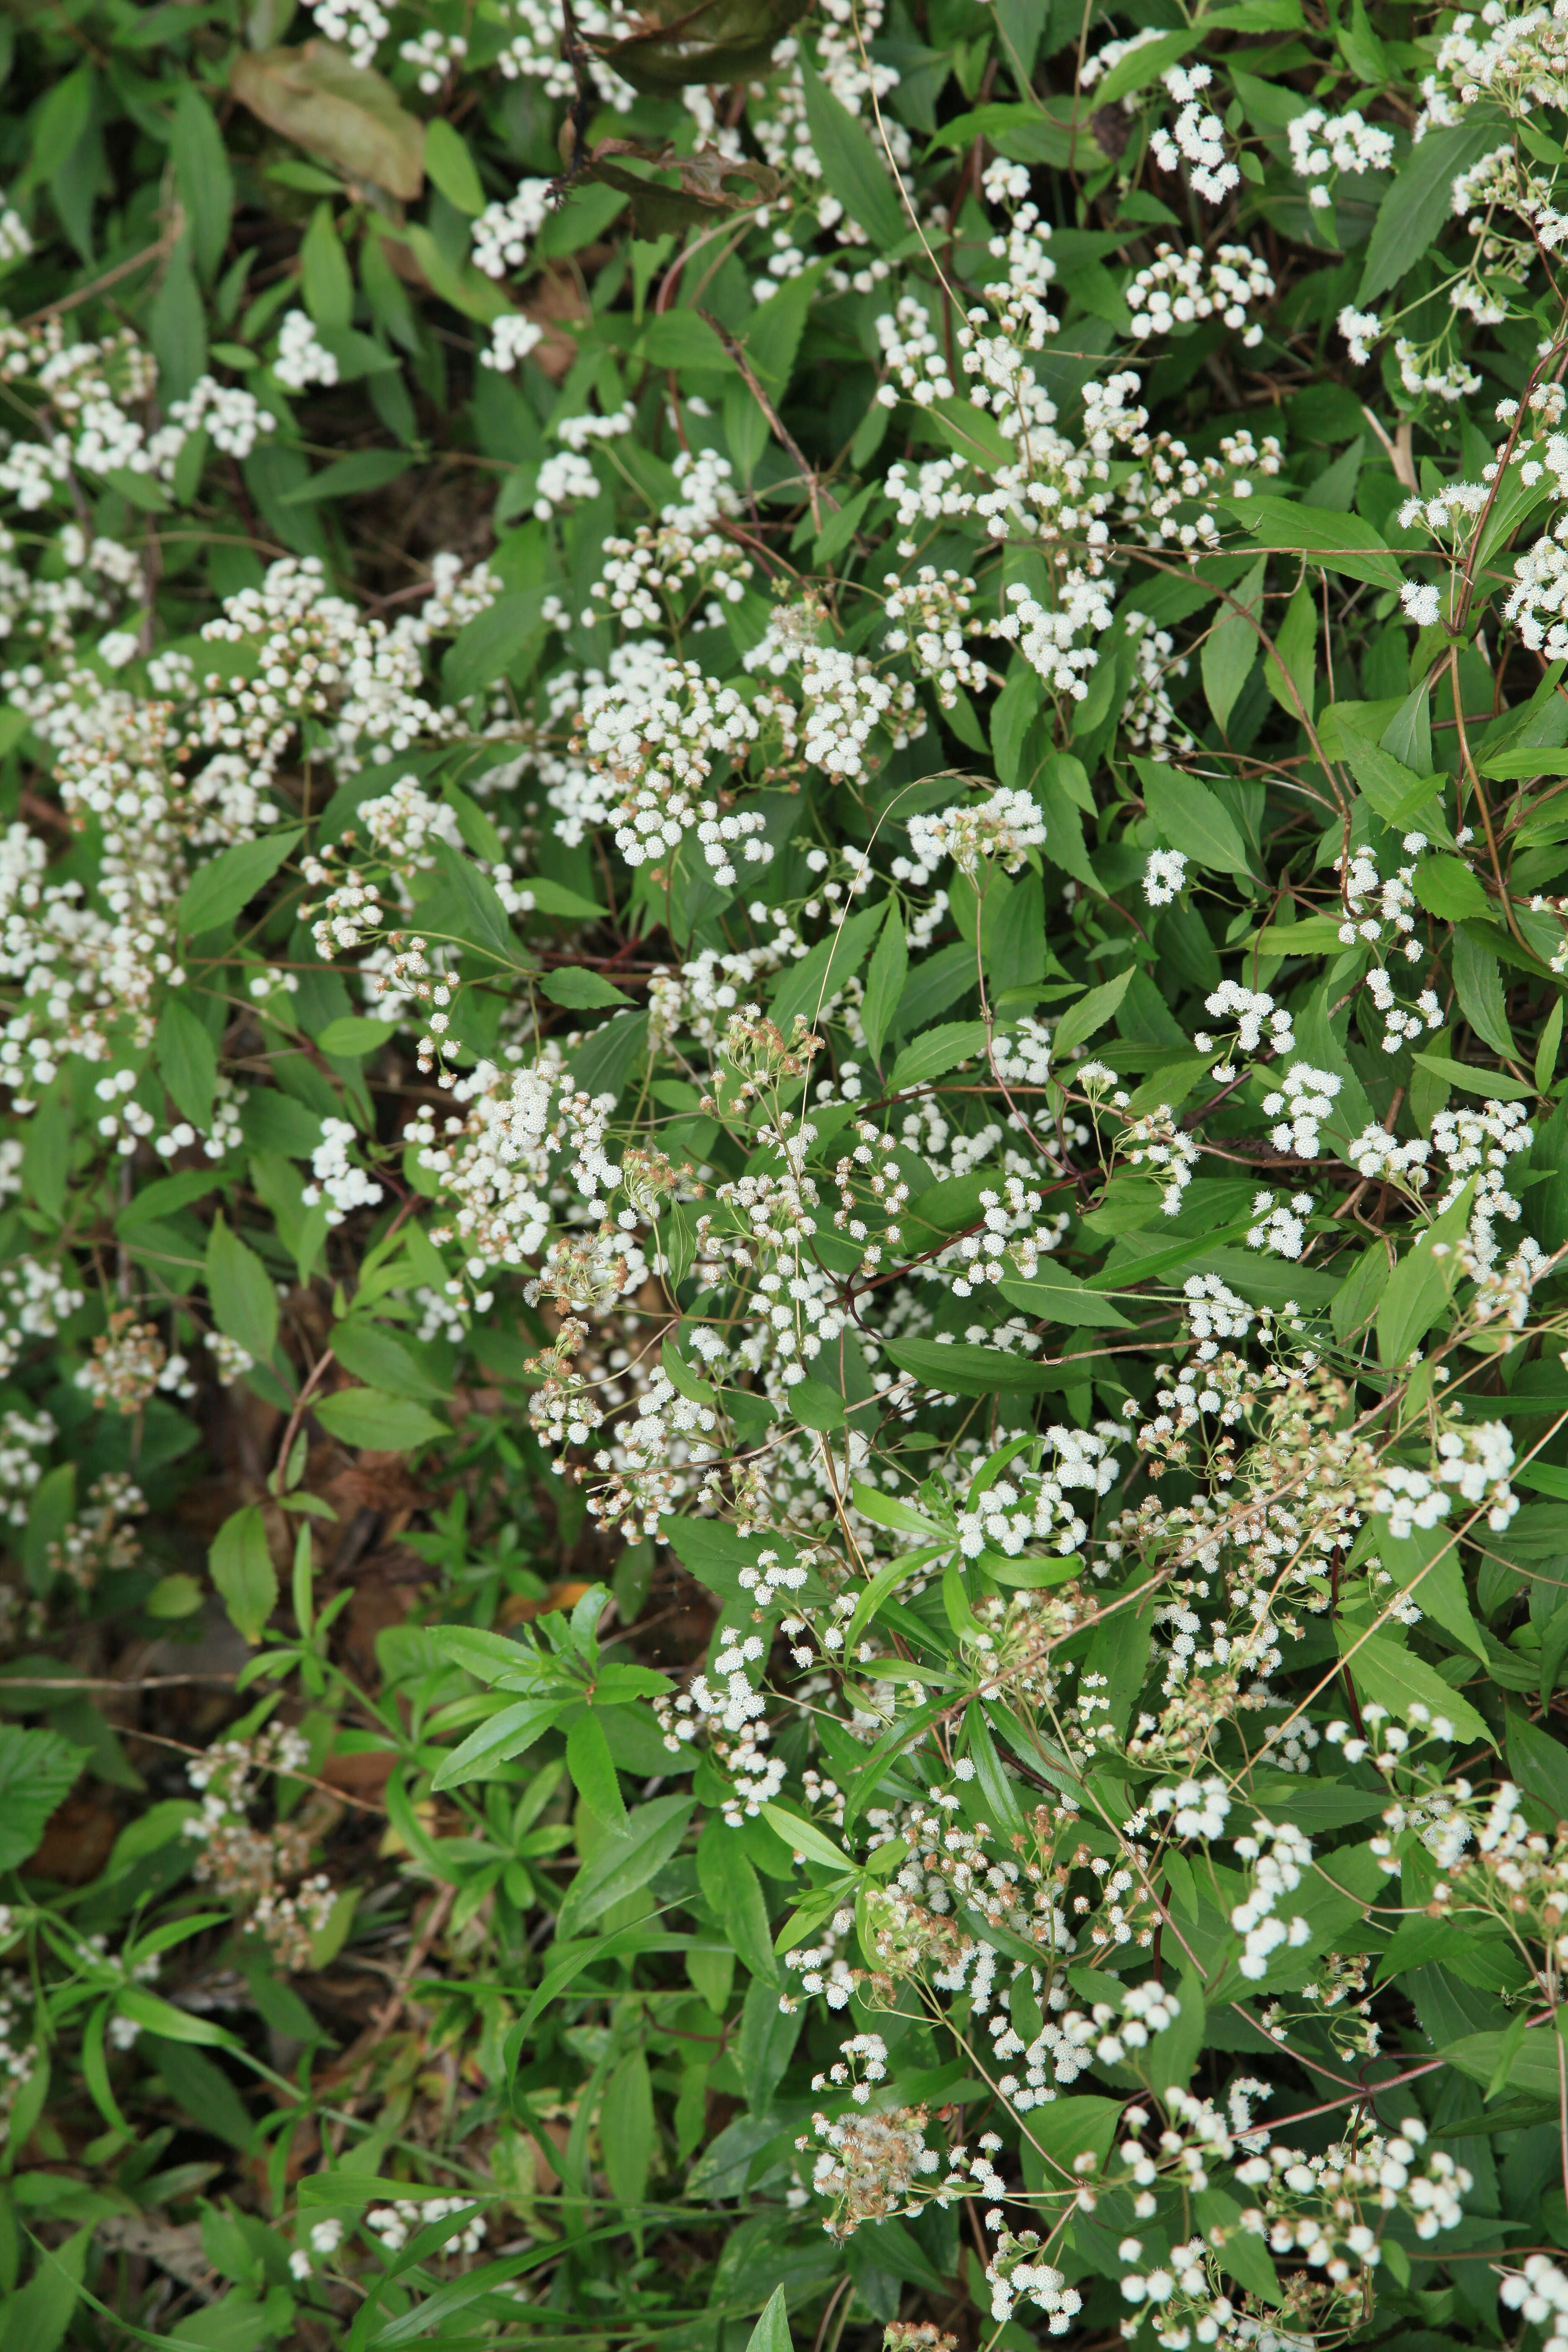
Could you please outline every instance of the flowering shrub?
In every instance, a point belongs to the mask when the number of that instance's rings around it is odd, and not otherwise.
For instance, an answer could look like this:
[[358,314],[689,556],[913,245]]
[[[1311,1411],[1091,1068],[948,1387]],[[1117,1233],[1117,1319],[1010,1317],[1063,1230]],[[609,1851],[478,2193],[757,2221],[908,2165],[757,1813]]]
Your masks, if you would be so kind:
[[0,222],[0,2270],[3,2346],[669,2345],[672,2352],[1021,2352],[1046,2337],[1167,2347],[1568,2342],[1568,1758],[1557,1713],[1568,1676],[1568,18],[1556,10],[1158,0],[708,0],[89,5],[8,27]]

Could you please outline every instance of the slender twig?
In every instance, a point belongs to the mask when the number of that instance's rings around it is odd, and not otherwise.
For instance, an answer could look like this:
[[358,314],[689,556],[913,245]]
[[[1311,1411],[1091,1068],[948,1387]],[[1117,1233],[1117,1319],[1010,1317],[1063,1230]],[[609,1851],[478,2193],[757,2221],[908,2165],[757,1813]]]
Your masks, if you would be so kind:
[[819,536],[822,529],[821,503],[838,512],[841,502],[819,483],[814,469],[784,423],[752,367],[743,349],[709,310],[700,308],[698,314],[718,337],[763,414],[772,430],[796,463],[810,503],[814,525]]

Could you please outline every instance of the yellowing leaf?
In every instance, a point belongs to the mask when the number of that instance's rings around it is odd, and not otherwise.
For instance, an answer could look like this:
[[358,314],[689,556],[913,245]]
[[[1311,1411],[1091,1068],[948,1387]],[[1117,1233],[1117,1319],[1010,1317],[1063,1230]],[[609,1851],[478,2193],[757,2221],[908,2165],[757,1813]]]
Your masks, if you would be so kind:
[[389,83],[375,71],[353,65],[343,49],[314,38],[298,48],[278,47],[258,53],[238,52],[230,68],[230,87],[237,97],[268,126],[340,168],[352,180],[369,183],[406,202],[418,196],[424,184],[424,127],[401,107]]

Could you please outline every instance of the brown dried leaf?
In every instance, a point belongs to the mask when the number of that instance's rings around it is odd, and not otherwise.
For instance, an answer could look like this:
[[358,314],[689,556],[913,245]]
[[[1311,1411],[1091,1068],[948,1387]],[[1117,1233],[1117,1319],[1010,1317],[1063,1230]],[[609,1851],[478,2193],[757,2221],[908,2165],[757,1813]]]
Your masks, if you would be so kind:
[[774,46],[805,13],[808,0],[703,0],[693,8],[678,0],[652,0],[640,26],[630,35],[611,42],[585,43],[636,88],[654,94],[673,91],[688,84],[727,84],[752,79],[771,70]]
[[417,197],[423,186],[424,125],[402,109],[391,86],[376,71],[353,66],[343,50],[321,39],[313,39],[300,47],[237,54],[229,73],[233,93],[267,125],[335,167],[351,179],[371,183],[403,201]]

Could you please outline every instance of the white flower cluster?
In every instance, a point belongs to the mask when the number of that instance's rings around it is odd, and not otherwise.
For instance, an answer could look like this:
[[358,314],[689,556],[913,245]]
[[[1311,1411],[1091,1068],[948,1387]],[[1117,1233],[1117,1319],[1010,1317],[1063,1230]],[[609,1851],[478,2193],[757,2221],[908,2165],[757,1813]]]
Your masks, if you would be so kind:
[[1248,323],[1248,309],[1273,297],[1276,286],[1266,261],[1247,246],[1222,245],[1209,257],[1198,245],[1181,250],[1163,243],[1156,247],[1154,260],[1138,270],[1126,289],[1131,333],[1135,340],[1169,335],[1174,328],[1217,318],[1230,330],[1242,331],[1242,348],[1254,349],[1262,341],[1263,327],[1256,320]]
[[1179,110],[1173,128],[1158,127],[1151,133],[1150,149],[1161,169],[1174,174],[1183,160],[1188,164],[1188,181],[1194,192],[1215,205],[1241,184],[1240,168],[1226,155],[1224,121],[1210,110],[1202,95],[1213,83],[1213,71],[1205,65],[1171,67],[1163,77],[1164,88]]
[[[1294,1050],[1293,1015],[1267,991],[1252,990],[1235,981],[1225,981],[1205,998],[1205,1012],[1227,1027],[1235,1023],[1234,1051],[1246,1055],[1263,1053],[1283,1055]],[[1212,1051],[1214,1041],[1209,1032],[1198,1032],[1193,1041],[1200,1054]],[[1215,1074],[1224,1083],[1229,1076],[1227,1067],[1217,1068]]]
[[976,583],[950,568],[939,575],[931,565],[921,565],[911,581],[904,582],[892,571],[884,575],[889,591],[885,610],[892,625],[885,640],[889,652],[907,654],[916,675],[931,680],[942,709],[954,709],[960,691],[981,692],[989,680],[985,665],[966,650],[965,640],[982,633],[984,625],[968,617]]
[[1263,1189],[1255,1195],[1252,1210],[1260,1222],[1249,1229],[1246,1237],[1248,1246],[1294,1260],[1300,1258],[1305,1238],[1306,1220],[1317,1206],[1311,1194],[1303,1192],[1293,1195],[1288,1204],[1279,1201],[1273,1192]]
[[1101,635],[1110,625],[1113,606],[1103,583],[1076,569],[1061,579],[1059,599],[1054,609],[1042,605],[1022,583],[1013,583],[1006,592],[1011,608],[996,624],[996,634],[1017,644],[1026,661],[1054,690],[1080,702],[1088,696],[1088,673],[1096,667],[1100,655],[1095,643],[1074,644],[1081,631],[1091,638]]
[[534,320],[520,314],[507,313],[495,320],[491,325],[489,343],[480,354],[481,363],[500,373],[511,373],[542,340],[543,329]]
[[552,184],[548,179],[526,178],[519,183],[515,194],[506,203],[491,202],[474,221],[471,231],[474,264],[485,274],[497,280],[525,267],[532,245],[550,213]]
[[30,1498],[44,1472],[37,1455],[52,1444],[58,1433],[56,1423],[46,1412],[32,1416],[7,1410],[0,1419],[0,1517],[13,1527],[25,1527],[29,1517]]
[[460,2254],[477,2253],[489,2233],[488,2221],[470,2197],[451,2196],[396,2200],[391,2205],[373,2206],[365,2213],[365,2227],[378,2238],[388,2253],[399,2252],[413,2234],[435,2222],[449,2220],[466,2212],[471,2217],[464,2229],[447,2241],[447,2250]]
[[635,641],[611,679],[590,689],[584,698],[580,741],[589,764],[567,812],[578,829],[608,822],[622,856],[633,866],[667,857],[694,833],[716,880],[732,885],[737,850],[746,863],[767,864],[773,856],[761,813],[741,807],[720,814],[716,787],[744,763],[762,730],[756,712],[734,686],[713,687],[696,661],[679,662],[647,641]]
[[325,1211],[328,1225],[340,1225],[352,1212],[361,1207],[376,1205],[384,1198],[384,1188],[350,1158],[350,1150],[357,1139],[352,1122],[329,1116],[321,1121],[322,1139],[311,1151],[312,1182],[305,1187],[300,1198],[308,1207],[325,1200],[331,1204]]
[[272,362],[272,371],[279,382],[291,391],[302,391],[316,383],[330,387],[339,380],[339,365],[336,356],[320,342],[309,315],[300,310],[290,310],[280,321],[278,348]]
[[1321,1071],[1303,1062],[1295,1062],[1286,1070],[1282,1089],[1269,1092],[1262,1105],[1265,1115],[1278,1123],[1270,1129],[1270,1140],[1278,1150],[1309,1160],[1319,1158],[1321,1149],[1321,1124],[1331,1115],[1333,1103],[1342,1086],[1338,1075]]
[[1143,879],[1143,889],[1147,903],[1156,907],[1173,903],[1186,885],[1188,860],[1184,853],[1169,850],[1156,850],[1150,854]]
[[1016,873],[1024,866],[1026,850],[1043,844],[1047,834],[1041,812],[1026,792],[1000,786],[980,805],[957,804],[933,814],[917,813],[908,820],[911,861],[910,878],[918,884],[927,881],[943,860],[951,856],[957,872],[973,878],[983,859],[997,859],[1007,873]]
[[1381,1483],[1372,1496],[1373,1508],[1388,1515],[1391,1535],[1405,1538],[1416,1529],[1430,1529],[1448,1517],[1457,1495],[1462,1506],[1488,1505],[1487,1525],[1495,1534],[1503,1532],[1521,1506],[1508,1481],[1515,1460],[1511,1438],[1503,1423],[1489,1422],[1443,1429],[1436,1441],[1436,1475],[1397,1462],[1384,1465]]
[[460,65],[468,51],[468,40],[460,34],[444,31],[435,26],[426,26],[420,34],[399,44],[399,56],[402,61],[416,68],[417,86],[424,96],[435,97],[440,92],[449,74]]
[[373,66],[379,45],[387,37],[391,21],[376,0],[311,0],[312,14],[318,29],[326,40],[346,47],[352,65],[363,70]]
[[1255,1981],[1267,1976],[1269,1956],[1282,1946],[1297,1949],[1310,1938],[1310,1922],[1298,1915],[1284,1920],[1277,1914],[1286,1896],[1297,1891],[1312,1861],[1311,1843],[1292,1823],[1273,1824],[1259,1817],[1254,1823],[1252,1833],[1233,1840],[1236,1854],[1251,1864],[1252,1889],[1244,1901],[1231,1908],[1230,1924],[1244,1938],[1244,1949],[1237,1964],[1242,1975]]
[[1017,1459],[968,1508],[958,1511],[956,1524],[960,1551],[966,1559],[977,1559],[988,1549],[1014,1559],[1023,1554],[1029,1544],[1046,1545],[1060,1555],[1071,1554],[1086,1539],[1089,1528],[1069,1497],[1076,1491],[1100,1496],[1110,1492],[1121,1474],[1121,1465],[1111,1450],[1121,1433],[1114,1423],[1100,1423],[1092,1433],[1054,1424],[1044,1433],[1054,1457],[1047,1467],[1030,1471]]
[[1559,4],[1528,6],[1514,14],[1501,0],[1489,0],[1479,14],[1459,13],[1438,42],[1434,70],[1421,84],[1425,107],[1416,127],[1417,140],[1430,128],[1448,127],[1462,119],[1463,110],[1485,100],[1517,119],[1526,118],[1539,108],[1562,108],[1568,94],[1568,24]]
[[1179,1838],[1197,1837],[1208,1842],[1221,1837],[1232,1806],[1223,1780],[1212,1775],[1202,1782],[1194,1779],[1177,1784],[1159,1787],[1150,1791],[1146,1803],[1154,1814],[1170,1814],[1172,1828]]
[[1327,209],[1332,202],[1330,176],[1342,173],[1359,176],[1372,171],[1386,171],[1392,164],[1395,150],[1393,131],[1368,123],[1357,109],[1334,116],[1315,106],[1292,119],[1286,128],[1292,167],[1299,177],[1309,184],[1308,203],[1316,209]]

